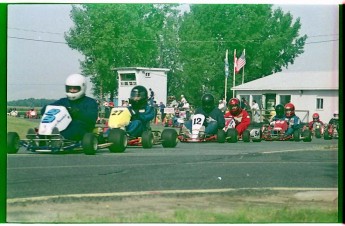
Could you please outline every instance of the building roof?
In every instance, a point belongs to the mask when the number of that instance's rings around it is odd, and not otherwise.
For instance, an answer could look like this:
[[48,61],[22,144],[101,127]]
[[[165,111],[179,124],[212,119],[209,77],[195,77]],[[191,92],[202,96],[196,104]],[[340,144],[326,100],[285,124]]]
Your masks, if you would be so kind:
[[143,70],[158,71],[170,71],[170,69],[166,68],[155,68],[139,67],[121,67],[117,68],[112,68],[111,70],[121,71],[122,70]]
[[277,73],[258,79],[234,87],[233,89],[238,91],[239,90],[339,90],[339,75],[338,71],[308,71],[306,72],[281,72]]

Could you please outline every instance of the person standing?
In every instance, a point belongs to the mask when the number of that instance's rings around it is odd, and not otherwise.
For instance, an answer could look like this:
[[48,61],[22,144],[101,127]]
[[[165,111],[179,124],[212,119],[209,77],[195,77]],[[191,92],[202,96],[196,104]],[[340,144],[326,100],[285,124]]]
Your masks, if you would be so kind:
[[150,88],[149,87],[150,96],[149,97],[150,105],[153,106],[155,95],[154,91]]
[[164,113],[164,110],[165,106],[162,101],[161,103],[160,101],[159,110],[160,108],[161,117],[161,121],[164,126],[165,120],[166,113]]
[[260,121],[260,109],[258,104],[255,99],[254,101],[253,99],[252,107],[251,105],[252,117],[254,122],[259,123]]

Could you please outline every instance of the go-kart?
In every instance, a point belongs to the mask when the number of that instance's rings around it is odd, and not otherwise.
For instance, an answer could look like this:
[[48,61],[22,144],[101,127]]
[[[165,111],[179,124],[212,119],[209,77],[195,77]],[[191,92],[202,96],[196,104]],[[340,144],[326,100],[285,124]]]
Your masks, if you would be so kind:
[[164,126],[167,127],[181,128],[184,123],[186,119],[186,113],[182,111],[179,111],[179,109],[169,108],[165,108],[164,111],[166,113],[165,122]]
[[205,116],[201,114],[196,114],[191,117],[192,126],[192,130],[191,134],[188,130],[182,131],[184,130],[183,126],[181,127],[179,132],[178,139],[182,142],[213,142],[224,143],[225,141],[225,131],[223,130],[219,130],[218,129],[217,134],[206,134],[205,131],[205,126],[203,126],[205,120]]
[[[315,136],[317,138],[321,138],[323,136],[324,132],[324,125],[322,123],[318,122],[313,122],[312,128],[311,130],[312,136]],[[309,129],[307,125],[306,124],[303,128],[303,130]]]
[[20,139],[18,134],[15,132],[7,132],[7,153],[12,154],[17,152],[21,146],[26,147],[26,150],[32,152],[55,152],[71,150],[76,150],[74,149],[82,150],[81,142],[74,141],[65,139],[60,135],[59,131],[63,131],[71,123],[72,119],[68,111],[65,107],[61,106],[56,106],[48,105],[43,116],[42,115],[41,121],[39,127],[35,129],[31,128],[27,131],[26,139]]
[[302,140],[305,142],[310,142],[312,139],[312,134],[310,130],[306,127],[302,127],[302,129],[295,130],[293,134],[294,135],[285,135],[285,133],[288,128],[288,123],[284,120],[278,120],[272,122],[268,125],[266,124],[262,126],[262,139],[268,141],[285,141],[289,140],[294,141],[298,141]]
[[[109,119],[106,124],[106,128],[99,129],[97,133],[87,133],[84,137],[82,143],[83,148],[85,153],[89,154],[93,154],[97,151],[96,147],[101,148],[109,148],[110,152],[117,153],[124,152],[128,146],[140,146],[144,148],[150,148],[154,145],[161,145],[166,148],[170,147],[172,148],[177,145],[177,133],[175,129],[165,129],[161,132],[152,130],[148,124],[140,137],[133,137],[126,133],[125,127],[130,123],[131,115],[130,110],[126,107],[116,107],[111,110]],[[98,144],[99,141],[102,144]]]
[[326,140],[330,140],[334,138],[336,138],[336,140],[339,136],[338,132],[339,128],[339,125],[337,124],[327,124],[326,123],[324,132],[323,136],[324,134],[324,139]]
[[254,142],[261,142],[261,132],[260,128],[254,128],[249,131],[250,130],[247,130],[243,131],[242,135],[238,136],[238,132],[236,129],[236,122],[234,118],[232,117],[228,117],[230,118],[225,118],[225,126],[223,130],[226,132],[226,141],[230,143],[236,143],[237,141],[250,142],[251,140]]

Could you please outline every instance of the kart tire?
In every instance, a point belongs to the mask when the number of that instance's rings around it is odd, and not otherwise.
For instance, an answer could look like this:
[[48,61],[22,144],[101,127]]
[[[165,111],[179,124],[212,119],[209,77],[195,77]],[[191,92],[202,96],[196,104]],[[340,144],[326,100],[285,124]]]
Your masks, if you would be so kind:
[[7,153],[9,154],[13,154],[17,153],[20,147],[20,140],[19,135],[15,132],[8,132],[7,135]]
[[177,138],[178,135],[175,129],[164,129],[161,135],[162,145],[165,148],[172,148],[176,147],[178,139]]
[[110,152],[115,153],[120,153],[124,152],[127,146],[127,136],[124,130],[116,128],[115,129],[111,129],[109,134],[108,136],[108,140],[111,144],[109,147]]
[[248,130],[244,130],[246,131],[243,131],[242,138],[244,142],[250,142],[250,132]]
[[315,137],[317,138],[321,138],[321,130],[320,129],[316,129],[315,132]]
[[217,142],[220,143],[224,143],[226,139],[226,135],[224,130],[218,130],[217,133]]
[[144,131],[142,134],[142,147],[146,149],[152,148],[153,144],[153,135],[151,131]]
[[295,130],[293,134],[293,140],[297,142],[301,141],[300,140],[300,131],[299,130]]
[[331,140],[331,138],[330,134],[328,130],[325,130],[324,133],[324,140]]
[[96,153],[98,144],[98,140],[95,134],[91,133],[86,133],[83,137],[82,143],[82,147],[84,154],[89,155],[94,155]]
[[28,129],[28,131],[26,137],[26,138],[31,140],[36,138],[36,133],[34,129],[32,128]]
[[303,138],[304,136],[303,141],[306,142],[311,142],[312,138],[312,134],[310,130],[305,130],[303,133]]
[[233,128],[229,128],[227,131],[227,141],[230,143],[236,143],[238,140],[238,134],[237,130]]

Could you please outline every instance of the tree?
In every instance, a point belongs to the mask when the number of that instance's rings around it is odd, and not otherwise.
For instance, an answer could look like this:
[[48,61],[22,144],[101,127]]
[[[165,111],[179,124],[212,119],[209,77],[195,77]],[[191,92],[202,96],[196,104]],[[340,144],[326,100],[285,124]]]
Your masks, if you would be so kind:
[[79,51],[85,56],[85,60],[81,62],[82,73],[87,76],[91,76],[91,80],[94,85],[93,94],[102,98],[109,93],[111,100],[117,93],[117,87],[118,83],[116,73],[113,69],[117,67],[126,67],[137,66],[154,67],[163,66],[162,57],[163,46],[161,42],[168,43],[162,36],[162,31],[165,25],[164,18],[167,13],[173,13],[171,9],[174,5],[164,5],[156,6],[152,4],[84,4],[72,6],[71,17],[75,26],[66,33],[65,38],[68,44],[71,48]]
[[[229,49],[229,60],[230,70],[233,66],[233,50],[237,48],[237,53],[241,53],[243,49],[246,49],[245,82],[251,81],[258,78],[269,75],[275,72],[281,71],[283,66],[287,68],[289,64],[293,64],[295,58],[301,54],[307,37],[306,35],[299,37],[299,30],[301,26],[299,18],[293,23],[292,17],[290,13],[284,14],[281,9],[272,10],[272,5],[229,5],[231,4],[211,5],[202,4],[200,5],[190,5],[190,12],[184,16],[179,33],[180,43],[179,42],[180,54],[180,58],[183,63],[183,68],[179,75],[181,83],[186,87],[194,87],[189,89],[187,95],[190,95],[194,102],[198,103],[201,95],[205,92],[210,92],[214,94],[216,98],[221,98],[224,93],[224,56],[226,49]],[[241,76],[236,76],[236,85],[240,84]],[[233,76],[229,76],[230,81]]]

